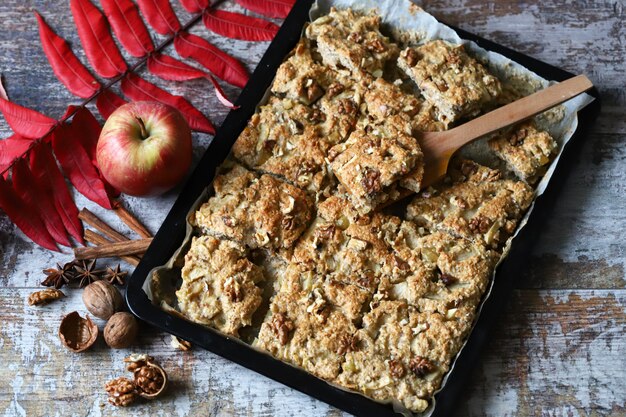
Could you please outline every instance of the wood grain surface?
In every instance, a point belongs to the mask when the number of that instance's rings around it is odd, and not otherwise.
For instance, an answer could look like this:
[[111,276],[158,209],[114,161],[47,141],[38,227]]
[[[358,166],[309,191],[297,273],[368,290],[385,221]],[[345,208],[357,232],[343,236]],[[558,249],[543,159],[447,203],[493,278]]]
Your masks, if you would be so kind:
[[[454,0],[421,2],[424,8],[440,19],[570,71],[587,74],[598,87],[603,97],[603,112],[589,134],[579,158],[519,280],[507,309],[503,311],[490,343],[468,382],[467,393],[459,402],[456,416],[626,416],[626,245],[624,241],[626,225],[626,7],[625,1],[496,1]],[[85,313],[80,291],[67,289],[67,298],[44,307],[29,307],[26,300],[42,279],[41,269],[71,259],[71,253],[57,254],[38,248],[24,236],[0,213],[0,416],[244,416],[339,416],[345,413],[198,348],[182,353],[169,346],[169,335],[144,327],[134,351],[148,352],[159,359],[172,377],[171,388],[163,399],[118,410],[107,404],[102,384],[107,380],[125,373],[122,361],[128,350],[110,350],[100,339],[91,350],[77,355],[63,348],[56,334],[62,315],[75,310]],[[85,61],[70,14],[68,0],[3,0],[0,4],[0,70],[12,100],[58,118],[70,103],[80,103],[56,81],[39,44],[33,9],[39,10],[60,35],[68,39],[81,59]],[[169,91],[186,96],[218,125],[228,111],[217,102],[207,81],[179,83],[157,81]],[[163,197],[147,199],[125,198],[125,203],[155,233],[175,198],[176,189]],[[268,44],[225,40],[198,26],[193,30],[244,61],[252,71]],[[133,234],[116,216],[75,195],[79,207],[86,206],[128,236]],[[197,134],[193,139],[196,161],[212,138]],[[191,17],[174,1],[177,14],[183,22]],[[11,134],[3,119],[0,123],[0,138]],[[226,87],[227,94],[234,97],[238,90]],[[241,11],[230,1],[226,8]]]

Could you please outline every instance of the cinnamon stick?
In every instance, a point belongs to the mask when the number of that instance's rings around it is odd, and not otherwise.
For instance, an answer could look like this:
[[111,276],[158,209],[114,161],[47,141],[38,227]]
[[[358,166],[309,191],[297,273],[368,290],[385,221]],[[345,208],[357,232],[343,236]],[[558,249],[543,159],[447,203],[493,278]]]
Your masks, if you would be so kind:
[[145,252],[153,240],[150,238],[148,239],[130,240],[128,241],[108,243],[93,247],[78,247],[74,248],[74,252],[75,258],[79,260],[84,259],[91,259],[107,257],[117,257],[131,255],[141,254]]
[[83,208],[79,213],[79,219],[80,219],[90,226],[91,226],[102,233],[111,240],[117,242],[129,241],[130,239],[124,235],[114,229],[102,220],[89,210],[87,208]]
[[[101,245],[113,242],[111,240],[101,235],[96,233],[89,229],[86,229],[84,236],[85,240],[95,245]],[[140,257],[133,255],[126,256],[120,256],[121,259],[134,266],[138,265],[140,261]]]
[[135,232],[140,236],[144,238],[151,238],[152,235],[141,222],[120,203],[118,202],[114,207],[114,211],[117,215],[129,228]]

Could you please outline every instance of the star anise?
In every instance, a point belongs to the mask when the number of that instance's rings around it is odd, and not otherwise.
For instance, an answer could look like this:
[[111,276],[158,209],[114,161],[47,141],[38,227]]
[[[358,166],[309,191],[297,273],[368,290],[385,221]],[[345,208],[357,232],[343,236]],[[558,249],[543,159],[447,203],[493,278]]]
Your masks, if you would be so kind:
[[118,264],[115,268],[107,267],[104,277],[109,283],[120,286],[125,286],[125,278],[128,272],[120,270],[120,265]]
[[40,284],[47,287],[54,287],[59,290],[64,285],[69,284],[71,280],[75,279],[74,262],[68,262],[62,266],[57,262],[57,268],[48,268],[42,271],[47,275],[45,280]]
[[75,280],[80,280],[79,285],[80,288],[83,288],[95,281],[101,279],[103,275],[104,271],[102,270],[96,270],[96,259],[92,260],[83,260],[78,263],[74,268],[76,273]]

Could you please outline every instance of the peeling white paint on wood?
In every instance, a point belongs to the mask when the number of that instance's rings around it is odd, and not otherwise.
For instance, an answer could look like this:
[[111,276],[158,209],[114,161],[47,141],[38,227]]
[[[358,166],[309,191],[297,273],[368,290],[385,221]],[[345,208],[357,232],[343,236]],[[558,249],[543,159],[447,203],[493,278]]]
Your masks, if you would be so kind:
[[[588,74],[603,94],[603,112],[593,128],[549,222],[540,237],[509,308],[502,315],[491,342],[470,380],[465,398],[460,401],[457,416],[512,416],[523,415],[626,416],[626,292],[624,231],[626,223],[626,94],[624,89],[626,46],[624,2],[551,0],[544,2],[454,0],[445,2],[423,1],[424,8],[446,21],[573,72]],[[170,348],[169,336],[146,327],[142,331],[137,349],[157,356],[172,377],[171,391],[162,399],[120,411],[106,404],[103,382],[125,373],[121,359],[129,352],[110,350],[100,339],[91,351],[75,355],[62,347],[56,333],[62,314],[75,310],[85,313],[79,291],[67,290],[68,298],[44,307],[28,307],[26,299],[42,279],[41,269],[71,259],[71,254],[54,254],[36,247],[23,237],[5,217],[0,215],[0,416],[128,415],[181,416],[294,416],[345,415],[336,409],[201,349],[181,353]],[[42,12],[51,26],[71,42],[77,55],[86,63],[71,17],[67,0],[0,1],[0,67],[11,99],[57,118],[69,103],[80,103],[57,82],[40,48],[32,8]],[[217,102],[207,81],[180,83],[157,81],[169,91],[186,96],[218,125],[228,111]],[[175,198],[176,192],[153,199],[124,198],[128,206],[153,231],[157,230]],[[243,60],[251,71],[268,45],[228,40],[211,35],[200,25],[192,30]],[[76,194],[78,207],[86,206],[125,233],[131,232],[112,215]],[[205,135],[194,135],[196,161],[211,139]],[[190,18],[175,0],[175,9],[183,23]],[[5,122],[0,121],[0,138],[11,134]],[[237,90],[225,85],[226,92],[234,99]],[[170,46],[167,52],[177,56]]]

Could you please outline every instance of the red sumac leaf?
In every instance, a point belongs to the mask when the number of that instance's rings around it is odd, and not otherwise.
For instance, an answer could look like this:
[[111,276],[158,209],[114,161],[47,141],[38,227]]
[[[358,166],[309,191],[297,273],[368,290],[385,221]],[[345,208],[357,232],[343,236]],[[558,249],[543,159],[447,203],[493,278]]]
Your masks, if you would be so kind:
[[208,0],[180,0],[181,3],[184,8],[190,13],[197,13],[209,7],[210,5],[210,1]]
[[148,58],[147,65],[148,70],[153,74],[165,80],[178,81],[185,81],[207,77],[208,74],[204,72],[170,56],[161,54],[154,54]]
[[43,19],[39,13],[35,12],[39,28],[39,34],[44,52],[53,71],[59,81],[73,94],[82,98],[88,98],[98,91],[100,84],[76,56],[72,51],[68,43],[54,32],[51,28]]
[[158,101],[172,106],[178,109],[183,115],[193,130],[213,134],[215,133],[215,129],[211,122],[197,109],[188,101],[183,97],[174,95],[152,84],[133,73],[129,73],[122,81],[121,86],[122,92],[128,97],[136,101]]
[[102,6],[115,34],[122,45],[132,56],[140,58],[154,50],[154,45],[151,36],[139,14],[138,10],[134,3],[130,0],[101,0]]
[[54,240],[50,235],[41,219],[31,206],[22,201],[16,192],[12,187],[4,178],[0,176],[0,207],[7,215],[14,224],[28,237],[33,241],[43,247],[55,251],[59,251]]
[[89,0],[70,0],[70,5],[79,36],[87,57],[96,72],[103,77],[108,78],[114,77],[125,72],[127,68],[127,66],[111,35],[106,18],[103,15]]
[[249,10],[263,15],[268,17],[277,18],[286,18],[295,3],[295,0],[236,0],[236,3]]
[[218,82],[213,76],[209,75],[208,77],[212,84],[214,88],[217,97],[220,102],[227,107],[231,109],[237,109],[240,107],[235,105],[226,97],[226,96],[224,92]]
[[52,154],[50,145],[41,143],[30,152],[30,168],[37,182],[42,189],[42,192],[47,193],[53,196],[54,205],[61,218],[65,228],[73,238],[84,245],[83,230],[82,223],[78,217],[79,213],[75,203],[71,195],[64,178]]
[[245,66],[239,61],[200,37],[189,33],[181,33],[175,39],[174,44],[176,50],[181,57],[186,58],[190,58],[201,64],[219,78],[229,83],[238,87],[244,87],[247,82],[249,77]]
[[120,106],[126,103],[124,99],[110,90],[104,90],[99,95],[96,102],[96,106],[98,110],[101,115],[105,120]]
[[3,85],[2,81],[2,77],[0,75],[0,98],[2,98],[6,100],[9,100],[8,95]]
[[91,112],[86,107],[80,107],[77,111],[72,120],[71,124],[73,132],[75,132],[76,138],[82,145],[90,159],[95,164],[96,156],[95,158],[97,144],[101,130],[101,125]]
[[75,137],[80,132],[75,132],[70,125],[63,125],[56,128],[52,137],[52,144],[54,152],[62,167],[66,175],[77,190],[86,197],[107,209],[112,209],[112,204],[104,183],[87,152],[81,145],[76,143]]
[[15,191],[23,202],[33,208],[38,214],[52,238],[58,243],[65,246],[72,246],[68,237],[62,220],[55,207],[52,195],[44,191],[34,177],[25,159],[18,159],[12,169],[12,180]]
[[32,140],[21,137],[18,135],[14,135],[10,137],[0,141],[0,172],[6,170],[13,162],[17,158],[22,157],[32,144]]
[[273,23],[266,20],[243,15],[243,14],[220,10],[207,10],[203,16],[203,22],[208,29],[220,35],[230,38],[251,41],[271,41],[278,31],[279,27]]
[[31,109],[19,105],[2,98],[0,98],[0,111],[4,116],[7,122],[14,132],[25,138],[34,139],[42,137],[48,133],[57,122],[51,118]]
[[142,13],[145,17],[149,24],[153,27],[156,32],[162,35],[169,35],[179,31],[181,29],[181,25],[176,15],[171,6],[169,0],[138,0],[137,2]]

